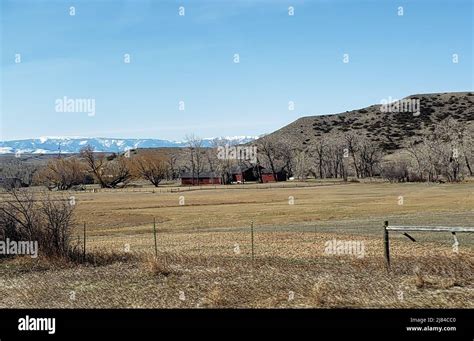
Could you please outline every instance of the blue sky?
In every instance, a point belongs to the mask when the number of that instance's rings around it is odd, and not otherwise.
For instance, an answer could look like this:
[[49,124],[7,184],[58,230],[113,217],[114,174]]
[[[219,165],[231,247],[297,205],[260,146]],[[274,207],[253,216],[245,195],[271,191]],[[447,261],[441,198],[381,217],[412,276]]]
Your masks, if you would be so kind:
[[[302,116],[335,113],[367,106],[388,98],[398,98],[417,93],[464,91],[473,91],[473,6],[471,0],[353,1],[331,0],[177,1],[83,1],[17,1],[1,0],[1,141],[45,136],[85,136],[180,139],[190,132],[202,137],[245,135],[256,135],[273,131]],[[96,100],[96,114],[55,112],[55,100],[66,96],[73,99],[83,98]],[[185,16],[178,16],[179,6],[185,7]],[[288,6],[294,6],[294,16],[288,16]],[[459,55],[459,63],[452,63],[452,54]],[[131,63],[124,63],[124,54],[130,54]],[[295,110],[288,110],[288,101],[294,101]],[[69,16],[70,6],[75,6],[75,16]],[[179,101],[184,101],[185,111],[179,111]],[[21,63],[15,63],[15,54],[21,54]],[[349,54],[349,63],[343,63],[343,54]],[[403,7],[403,16],[397,15],[399,5]],[[241,63],[233,63],[236,52]]]

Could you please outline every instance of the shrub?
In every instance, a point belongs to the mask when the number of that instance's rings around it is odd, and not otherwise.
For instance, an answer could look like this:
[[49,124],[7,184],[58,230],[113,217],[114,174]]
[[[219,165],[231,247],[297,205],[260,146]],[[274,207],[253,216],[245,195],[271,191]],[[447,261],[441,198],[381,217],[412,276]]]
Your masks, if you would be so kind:
[[74,205],[71,205],[68,199],[64,198],[54,198],[47,194],[43,195],[42,200],[37,200],[33,194],[27,191],[17,190],[11,190],[5,200],[0,203],[0,238],[4,240],[8,239],[18,241],[37,241],[38,245],[39,251],[47,256],[56,257],[68,257],[71,250],[70,241],[73,218]]
[[77,159],[73,157],[74,158],[62,158],[50,160],[46,166],[41,169],[36,175],[35,180],[37,184],[46,186],[50,190],[56,188],[59,190],[67,190],[75,186],[85,182],[85,165]]
[[396,161],[390,162],[385,163],[382,167],[381,173],[383,177],[391,182],[406,182],[410,181],[410,175],[407,162],[403,160]]
[[170,266],[167,258],[165,254],[160,257],[151,257],[151,256],[146,259],[146,264],[149,272],[153,275],[160,276],[158,275],[166,276],[164,277],[169,276],[173,272]]

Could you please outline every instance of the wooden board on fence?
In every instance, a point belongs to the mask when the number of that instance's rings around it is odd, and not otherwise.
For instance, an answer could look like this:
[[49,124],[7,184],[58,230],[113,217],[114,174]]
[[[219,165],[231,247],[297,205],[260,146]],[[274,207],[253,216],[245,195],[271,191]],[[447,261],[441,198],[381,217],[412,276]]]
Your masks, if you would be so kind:
[[427,231],[434,232],[474,232],[474,227],[456,227],[436,226],[389,226],[385,228],[390,231],[418,231],[422,232],[424,231],[429,232]]

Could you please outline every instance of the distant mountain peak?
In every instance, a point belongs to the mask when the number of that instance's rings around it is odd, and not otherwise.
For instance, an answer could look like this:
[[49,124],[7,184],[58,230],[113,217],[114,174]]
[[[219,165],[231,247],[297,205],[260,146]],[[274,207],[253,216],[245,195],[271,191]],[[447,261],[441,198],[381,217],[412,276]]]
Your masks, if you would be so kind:
[[[0,141],[0,154],[20,153],[25,154],[51,154],[60,152],[63,153],[77,153],[85,146],[90,145],[96,152],[122,152],[130,149],[143,148],[178,147],[186,147],[186,141],[177,141],[146,138],[140,139],[93,137],[69,136],[42,136],[35,139],[29,139],[5,141]],[[228,137],[207,138],[203,138],[203,146],[210,147],[215,139],[222,140],[228,140],[230,144],[241,144],[250,142],[258,138],[258,136],[226,136]]]

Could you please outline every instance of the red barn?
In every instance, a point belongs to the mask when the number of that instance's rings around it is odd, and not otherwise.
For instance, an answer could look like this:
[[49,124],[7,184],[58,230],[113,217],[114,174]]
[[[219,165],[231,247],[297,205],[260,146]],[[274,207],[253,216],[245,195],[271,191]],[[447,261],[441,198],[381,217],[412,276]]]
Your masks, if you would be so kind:
[[231,171],[232,181],[234,182],[243,183],[249,181],[258,181],[259,179],[258,174],[259,170],[265,169],[261,166],[240,166],[233,168]]
[[[240,183],[244,183],[247,181],[257,181],[262,183],[275,182],[275,180],[272,171],[261,166],[251,166],[249,167],[237,167],[232,170],[232,181]],[[276,171],[276,181],[287,181],[287,173],[285,169],[280,169]]]
[[214,172],[201,172],[198,177],[197,173],[191,174],[193,173],[181,173],[181,184],[184,185],[203,185],[222,184],[222,179],[220,175]]
[[[261,172],[261,181],[262,183],[275,182],[275,179],[273,174],[271,170],[267,169],[263,169]],[[287,173],[284,169],[280,169],[282,170],[276,171],[276,181],[286,181],[287,179]]]
[[275,182],[275,180],[273,175],[270,171],[269,173],[262,173],[261,176],[261,181],[262,183]]

